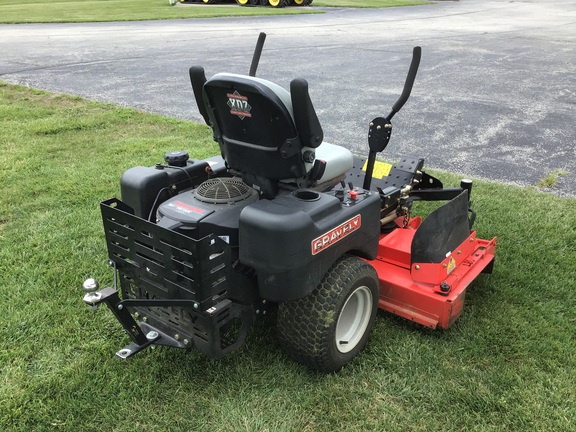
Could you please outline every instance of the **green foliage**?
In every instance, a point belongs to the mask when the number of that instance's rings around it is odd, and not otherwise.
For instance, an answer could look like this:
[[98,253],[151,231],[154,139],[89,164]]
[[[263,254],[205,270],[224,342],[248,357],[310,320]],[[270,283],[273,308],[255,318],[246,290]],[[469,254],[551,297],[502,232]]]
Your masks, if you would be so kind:
[[559,169],[556,169],[552,171],[547,171],[546,176],[541,179],[536,185],[536,187],[543,188],[551,188],[557,185],[559,177],[566,175],[567,171]]
[[[574,267],[576,244],[576,200],[490,182],[475,181],[473,197],[480,237],[499,236],[495,274],[482,276],[469,287],[463,317],[448,331],[432,331],[381,312],[367,348],[354,362],[335,375],[316,374],[285,356],[276,341],[273,315],[256,324],[244,348],[219,361],[210,361],[198,353],[169,349],[149,350],[124,363],[112,355],[129,340],[108,310],[91,311],[82,303],[81,281],[92,275],[104,285],[112,282],[97,203],[118,193],[120,173],[135,165],[154,165],[167,150],[186,149],[197,159],[218,153],[207,127],[122,108],[0,83],[0,280],[0,431],[216,430],[221,431],[447,431],[454,430],[493,431],[511,430],[574,431],[576,398],[574,335],[575,322]],[[440,175],[447,185],[459,184],[456,175]]]

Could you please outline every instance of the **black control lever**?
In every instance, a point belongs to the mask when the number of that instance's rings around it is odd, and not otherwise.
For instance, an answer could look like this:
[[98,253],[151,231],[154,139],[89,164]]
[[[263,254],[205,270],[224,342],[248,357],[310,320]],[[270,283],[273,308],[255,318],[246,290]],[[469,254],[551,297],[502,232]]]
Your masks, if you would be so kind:
[[266,36],[265,32],[261,32],[259,35],[253,56],[251,65],[250,67],[249,76],[256,77],[256,71],[258,66]]
[[391,113],[387,116],[387,120],[391,120],[394,115],[402,108],[408,99],[411,93],[414,82],[416,77],[420,62],[421,58],[421,47],[417,46],[413,48],[413,54],[411,63],[402,94],[393,106]]
[[391,120],[394,116],[404,105],[410,96],[420,63],[421,57],[421,47],[418,46],[413,48],[413,54],[411,63],[402,93],[399,98],[393,106],[392,110],[386,118],[380,117],[375,118],[370,124],[368,137],[370,150],[368,157],[366,172],[363,185],[364,189],[369,190],[371,185],[372,177],[377,154],[385,149],[389,142],[391,136],[392,128]]

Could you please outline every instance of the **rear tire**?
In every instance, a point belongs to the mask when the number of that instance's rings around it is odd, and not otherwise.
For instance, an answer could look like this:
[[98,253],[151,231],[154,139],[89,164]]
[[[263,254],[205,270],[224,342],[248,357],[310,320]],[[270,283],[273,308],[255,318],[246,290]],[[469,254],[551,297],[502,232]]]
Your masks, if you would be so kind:
[[375,322],[379,295],[379,284],[377,275],[373,267],[359,258],[345,255],[330,268],[319,285],[311,294],[304,298],[281,304],[278,313],[278,335],[280,343],[284,350],[297,361],[313,369],[327,373],[335,372],[354,359],[366,344]]
[[249,4],[249,0],[235,0],[237,4],[242,5],[240,6],[244,6],[248,4]]

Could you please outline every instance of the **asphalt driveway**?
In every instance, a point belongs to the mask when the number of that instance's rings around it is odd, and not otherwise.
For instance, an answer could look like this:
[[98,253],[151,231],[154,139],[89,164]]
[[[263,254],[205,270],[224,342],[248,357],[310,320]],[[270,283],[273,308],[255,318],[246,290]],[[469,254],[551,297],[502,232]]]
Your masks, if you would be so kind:
[[79,95],[94,100],[112,102],[170,116],[200,121],[186,73],[190,65],[203,65],[209,75],[222,71],[248,73],[251,53],[260,30],[269,34],[257,75],[288,87],[290,80],[301,75],[309,81],[311,95],[324,128],[325,140],[365,154],[367,145],[367,125],[372,118],[387,113],[401,91],[414,45],[424,48],[421,66],[411,99],[394,120],[395,131],[384,157],[393,160],[404,154],[426,157],[428,166],[514,184],[533,185],[549,171],[566,170],[554,192],[576,197],[576,0],[545,1],[465,0],[421,6],[386,9],[331,9],[322,15],[164,21],[68,24],[0,25],[0,80],[36,88]]

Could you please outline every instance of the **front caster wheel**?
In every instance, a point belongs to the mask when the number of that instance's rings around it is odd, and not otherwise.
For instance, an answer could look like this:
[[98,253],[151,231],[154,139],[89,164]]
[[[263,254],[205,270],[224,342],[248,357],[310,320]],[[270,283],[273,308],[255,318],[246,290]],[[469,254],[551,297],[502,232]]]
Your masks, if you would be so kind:
[[352,256],[343,256],[328,271],[319,285],[310,295],[304,298],[281,304],[278,313],[278,335],[282,348],[296,360],[312,368],[326,373],[335,372],[351,361],[365,346],[375,322],[379,293],[378,277],[373,267],[359,258]]

